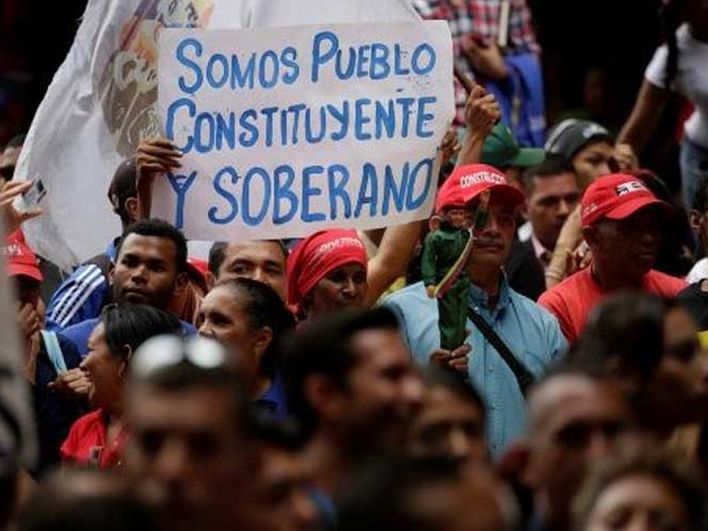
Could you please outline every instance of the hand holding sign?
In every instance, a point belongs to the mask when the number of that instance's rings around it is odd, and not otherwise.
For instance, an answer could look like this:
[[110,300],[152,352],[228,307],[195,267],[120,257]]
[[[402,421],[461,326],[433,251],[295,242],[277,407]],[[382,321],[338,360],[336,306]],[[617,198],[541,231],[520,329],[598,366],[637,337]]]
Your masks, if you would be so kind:
[[166,139],[158,138],[142,141],[136,150],[137,186],[140,218],[149,218],[152,205],[152,190],[155,177],[159,174],[164,174],[181,167],[181,161],[182,153],[176,149],[173,143]]

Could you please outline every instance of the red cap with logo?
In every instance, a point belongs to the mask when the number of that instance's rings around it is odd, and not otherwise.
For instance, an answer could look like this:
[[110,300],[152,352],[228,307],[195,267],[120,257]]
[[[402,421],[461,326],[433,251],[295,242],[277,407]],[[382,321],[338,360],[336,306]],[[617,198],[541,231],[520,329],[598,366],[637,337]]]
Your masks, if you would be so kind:
[[24,275],[40,282],[43,281],[43,276],[40,270],[36,255],[24,241],[24,238],[8,238],[4,251],[7,261],[7,271],[9,276],[15,276]]
[[622,220],[632,215],[642,208],[653,205],[659,206],[667,210],[671,208],[669,204],[658,199],[641,180],[633,176],[625,174],[611,174],[599,178],[588,187],[583,196],[581,203],[581,211],[582,225],[586,227],[592,225],[601,219]]
[[509,184],[508,179],[501,171],[491,166],[482,164],[459,166],[443,184],[438,192],[435,207],[436,213],[441,213],[444,209],[455,207],[461,208],[487,190],[493,191],[495,195],[503,196],[503,201],[516,205],[523,203],[525,197],[521,191]]

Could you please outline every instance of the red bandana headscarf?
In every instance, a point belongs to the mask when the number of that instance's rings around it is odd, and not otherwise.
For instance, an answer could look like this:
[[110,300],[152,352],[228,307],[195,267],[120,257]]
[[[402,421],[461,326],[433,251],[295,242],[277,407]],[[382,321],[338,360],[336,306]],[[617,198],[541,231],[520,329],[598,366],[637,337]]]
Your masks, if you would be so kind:
[[287,262],[288,300],[289,305],[300,306],[302,300],[321,280],[338,267],[351,263],[358,263],[367,268],[368,259],[365,247],[355,230],[333,229],[316,233],[298,243],[289,256]]

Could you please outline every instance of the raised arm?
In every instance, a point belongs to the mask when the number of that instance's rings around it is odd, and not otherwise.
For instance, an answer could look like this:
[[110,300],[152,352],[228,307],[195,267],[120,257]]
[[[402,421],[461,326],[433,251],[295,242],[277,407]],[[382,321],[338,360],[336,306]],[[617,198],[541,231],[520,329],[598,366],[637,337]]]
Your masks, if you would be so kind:
[[369,260],[367,279],[368,288],[365,302],[366,306],[372,306],[396,279],[405,274],[408,265],[413,255],[421,233],[421,222],[417,221],[387,228],[383,236],[377,254]]
[[501,116],[501,111],[494,95],[490,94],[480,85],[475,85],[468,98],[465,111],[465,117],[467,129],[457,161],[457,167],[481,162],[484,143],[488,135]]
[[667,91],[654,85],[645,79],[640,89],[633,109],[628,119],[624,125],[617,139],[617,144],[629,144],[636,154],[640,154],[653,133],[668,98]]

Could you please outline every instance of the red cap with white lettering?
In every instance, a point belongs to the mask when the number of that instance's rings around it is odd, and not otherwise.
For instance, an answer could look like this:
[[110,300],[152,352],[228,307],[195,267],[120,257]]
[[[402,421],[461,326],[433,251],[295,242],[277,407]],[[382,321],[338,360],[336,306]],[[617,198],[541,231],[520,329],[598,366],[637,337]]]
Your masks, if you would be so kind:
[[436,202],[436,213],[441,213],[445,209],[456,207],[463,207],[487,190],[493,191],[493,195],[501,197],[503,202],[515,205],[523,203],[525,198],[522,192],[511,185],[505,175],[499,170],[491,166],[482,164],[459,166],[443,184],[438,192]]
[[627,218],[641,209],[651,205],[656,205],[670,211],[670,205],[658,199],[641,180],[633,176],[625,174],[610,174],[597,179],[587,188],[581,202],[581,215],[583,227],[591,226],[601,219],[621,220]]

